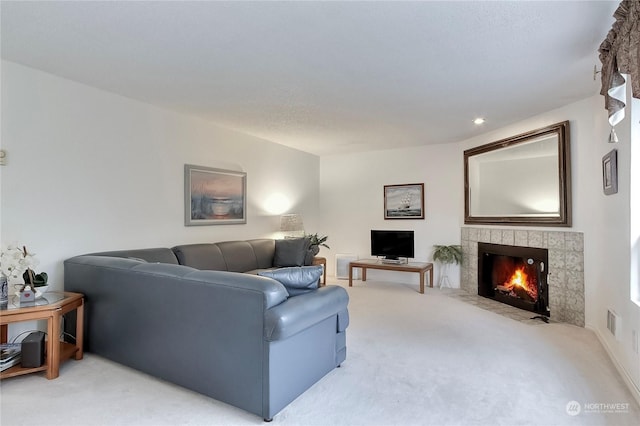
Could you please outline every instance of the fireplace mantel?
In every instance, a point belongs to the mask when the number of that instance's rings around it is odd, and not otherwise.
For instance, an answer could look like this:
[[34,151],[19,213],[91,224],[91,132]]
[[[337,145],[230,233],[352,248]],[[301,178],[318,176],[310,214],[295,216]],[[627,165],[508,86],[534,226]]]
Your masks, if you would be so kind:
[[463,250],[463,261],[461,273],[461,288],[469,293],[478,294],[478,242],[527,247],[544,248],[549,250],[549,275],[548,279],[549,295],[549,306],[552,313],[550,318],[554,321],[564,322],[583,327],[584,323],[585,302],[584,291],[584,233],[576,232],[523,230],[476,227],[461,227],[461,243]]

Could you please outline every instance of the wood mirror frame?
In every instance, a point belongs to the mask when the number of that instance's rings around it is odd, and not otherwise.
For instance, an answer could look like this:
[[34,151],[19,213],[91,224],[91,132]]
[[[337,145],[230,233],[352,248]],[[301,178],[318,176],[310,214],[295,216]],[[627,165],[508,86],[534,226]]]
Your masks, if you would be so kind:
[[[488,224],[546,226],[571,226],[571,183],[569,122],[565,121],[515,136],[470,149],[464,151],[465,207],[465,224]],[[509,193],[509,189],[514,189],[518,194]],[[481,162],[484,176],[481,180]],[[481,209],[483,195],[485,207]],[[485,181],[489,183],[482,186]]]

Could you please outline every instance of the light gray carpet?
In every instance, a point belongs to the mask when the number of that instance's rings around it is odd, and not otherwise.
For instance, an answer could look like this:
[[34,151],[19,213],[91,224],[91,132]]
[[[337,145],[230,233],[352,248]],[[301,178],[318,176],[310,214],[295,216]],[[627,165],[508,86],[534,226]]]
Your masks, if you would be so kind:
[[[426,295],[419,295],[417,286],[376,282],[358,283],[349,289],[351,321],[347,336],[348,356],[342,367],[333,371],[274,418],[274,425],[640,425],[640,409],[593,333],[589,330],[569,325],[519,321],[480,308],[436,289],[427,289]],[[59,379],[48,381],[40,374],[1,381],[1,425],[263,425],[259,417],[94,356],[88,353],[84,360],[64,363]],[[567,403],[577,401],[582,411],[577,416],[567,415]],[[619,403],[616,409],[601,404]]]

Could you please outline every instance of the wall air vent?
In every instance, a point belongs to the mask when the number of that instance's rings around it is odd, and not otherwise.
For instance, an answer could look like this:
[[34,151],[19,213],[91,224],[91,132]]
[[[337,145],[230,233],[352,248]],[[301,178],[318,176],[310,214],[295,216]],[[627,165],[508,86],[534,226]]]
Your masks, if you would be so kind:
[[[354,254],[336,254],[336,266],[335,277],[338,279],[349,279],[349,262],[358,260],[358,256]],[[360,275],[360,269],[356,267],[353,271],[353,279],[359,279]]]

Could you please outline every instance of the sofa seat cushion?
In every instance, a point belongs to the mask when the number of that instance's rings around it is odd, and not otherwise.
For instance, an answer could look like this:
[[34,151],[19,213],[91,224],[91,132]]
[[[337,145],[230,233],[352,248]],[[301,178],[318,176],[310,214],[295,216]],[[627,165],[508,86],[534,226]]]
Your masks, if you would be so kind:
[[322,264],[313,266],[291,267],[259,271],[257,275],[268,277],[274,279],[282,284],[286,289],[290,297],[308,292],[318,288],[319,280],[323,272]]

